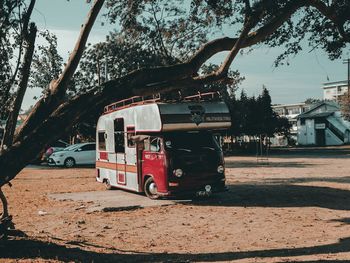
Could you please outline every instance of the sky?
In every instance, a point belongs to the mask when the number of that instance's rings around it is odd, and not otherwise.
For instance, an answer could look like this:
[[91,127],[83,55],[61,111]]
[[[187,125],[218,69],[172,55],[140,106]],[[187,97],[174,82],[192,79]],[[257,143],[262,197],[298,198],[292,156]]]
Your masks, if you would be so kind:
[[[296,103],[305,101],[308,98],[322,98],[323,94],[322,88],[322,84],[328,81],[334,81],[345,80],[347,76],[347,68],[343,64],[341,59],[334,61],[330,61],[324,52],[318,50],[310,51],[310,48],[306,46],[300,54],[290,60],[290,66],[283,66],[276,68],[272,65],[275,59],[284,49],[278,48],[256,47],[250,54],[239,55],[232,64],[231,69],[240,71],[241,75],[245,77],[244,82],[240,85],[240,89],[244,89],[248,95],[259,95],[264,84],[269,91],[274,104]],[[90,6],[82,0],[37,0],[36,6],[33,12],[32,20],[37,24],[39,30],[43,30],[47,29],[56,34],[58,38],[58,51],[66,61],[69,53],[73,48],[76,40],[78,38],[80,27],[84,22]],[[111,31],[118,25],[110,25],[101,14],[105,12],[102,10],[91,32],[88,42],[93,44],[104,40],[109,31]],[[40,91],[36,89],[29,89],[25,97],[22,108],[26,109],[35,103],[34,96],[40,95]],[[218,64],[225,59],[226,52],[222,52],[214,57],[211,61]],[[350,50],[345,53],[344,59],[350,56]],[[36,43],[40,44],[42,40],[38,39]]]

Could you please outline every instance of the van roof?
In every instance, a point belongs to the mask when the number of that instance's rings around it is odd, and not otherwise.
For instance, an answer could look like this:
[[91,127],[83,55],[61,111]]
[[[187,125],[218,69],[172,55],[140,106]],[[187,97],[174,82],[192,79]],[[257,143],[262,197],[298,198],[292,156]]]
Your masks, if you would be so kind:
[[136,96],[126,99],[118,101],[109,105],[105,106],[104,110],[104,114],[130,107],[154,103],[166,103],[183,102],[198,101],[196,102],[214,100],[219,98],[219,93],[217,92],[211,92],[203,93],[197,92],[199,93],[189,96],[187,96],[178,100],[165,100],[161,98],[160,94],[155,95],[151,96]]

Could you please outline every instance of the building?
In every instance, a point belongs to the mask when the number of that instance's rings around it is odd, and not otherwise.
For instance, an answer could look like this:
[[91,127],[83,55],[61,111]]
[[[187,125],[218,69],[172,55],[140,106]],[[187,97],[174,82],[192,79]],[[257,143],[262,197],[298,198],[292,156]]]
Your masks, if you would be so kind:
[[340,81],[336,82],[332,82],[324,83],[323,86],[323,99],[326,100],[339,101],[340,97],[341,96],[345,94],[348,90],[348,81]]
[[340,106],[334,101],[324,101],[316,105],[309,110],[299,115],[297,119],[297,141],[299,145],[314,145],[318,146],[341,145],[346,144],[350,142],[350,123],[346,121],[342,118],[340,110]]
[[[298,103],[294,104],[285,104],[273,105],[272,107],[275,113],[282,117],[286,117],[291,125],[290,133],[292,139],[297,140],[297,119],[298,115],[299,115],[310,109],[311,105],[310,104],[302,103]],[[272,140],[274,145],[286,145],[288,144],[286,138],[283,138],[283,136],[275,136],[277,137]]]

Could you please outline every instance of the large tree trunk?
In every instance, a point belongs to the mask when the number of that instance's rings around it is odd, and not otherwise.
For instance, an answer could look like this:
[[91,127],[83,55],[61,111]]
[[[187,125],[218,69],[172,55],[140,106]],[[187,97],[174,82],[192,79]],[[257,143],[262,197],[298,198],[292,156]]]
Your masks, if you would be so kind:
[[[74,73],[78,65],[84,50],[89,34],[97,16],[105,0],[95,0],[94,4],[88,15],[87,21],[82,28],[80,36],[67,64],[64,71],[58,80],[53,82],[50,88],[50,93],[48,97],[41,99],[22,126],[17,137],[17,142],[25,137],[25,132],[29,133],[37,127],[61,104],[66,92],[68,84]],[[35,0],[31,0],[30,4],[27,11],[23,17],[23,30],[22,35],[28,46],[27,47],[21,70],[21,79],[12,110],[8,118],[5,131],[4,136],[0,150],[0,156],[5,156],[14,149],[24,149],[18,145],[27,145],[20,143],[12,146],[18,116],[27,87],[35,44],[36,34],[37,30],[33,22],[28,33],[28,24],[35,4]],[[8,182],[28,163],[37,156],[47,143],[52,142],[53,138],[58,139],[61,135],[48,138],[49,134],[47,130],[45,136],[41,135],[31,140],[26,140],[27,143],[37,146],[32,149],[32,153],[26,154],[31,147],[27,148],[23,152],[23,157],[22,150],[18,151],[14,150],[15,155],[10,155],[9,159],[5,158],[9,163],[9,167],[4,163],[0,164],[2,170],[0,176],[3,180],[0,184],[0,197],[3,207],[3,213],[2,218],[7,217],[8,213],[7,201],[5,196],[2,191],[1,187]],[[60,124],[64,127],[64,122]],[[62,129],[59,126],[57,130]],[[21,155],[23,158],[19,158]]]
[[[13,138],[16,127],[18,117],[26,90],[27,90],[29,75],[34,52],[37,29],[34,23],[30,23],[30,28],[28,29],[30,18],[35,5],[36,0],[31,0],[27,10],[24,14],[22,20],[23,24],[22,25],[20,52],[22,52],[22,44],[23,42],[26,46],[24,58],[20,68],[17,65],[15,72],[13,76],[13,81],[16,77],[17,71],[19,68],[20,76],[20,80],[17,91],[16,96],[14,100],[12,109],[9,114],[6,124],[4,134],[2,140],[0,151],[11,146],[13,142]],[[1,189],[2,185],[0,185],[0,199],[2,203],[3,208],[2,219],[7,218],[8,216],[8,207],[6,197]]]
[[12,111],[11,111],[7,120],[4,135],[2,141],[2,148],[6,148],[12,145],[14,133],[16,128],[17,121],[23,100],[25,94],[27,89],[29,76],[30,74],[30,69],[33,57],[34,52],[37,29],[34,23],[31,23],[27,39],[25,41],[27,46],[22,64],[20,71],[20,81],[18,86],[18,90],[14,101]]

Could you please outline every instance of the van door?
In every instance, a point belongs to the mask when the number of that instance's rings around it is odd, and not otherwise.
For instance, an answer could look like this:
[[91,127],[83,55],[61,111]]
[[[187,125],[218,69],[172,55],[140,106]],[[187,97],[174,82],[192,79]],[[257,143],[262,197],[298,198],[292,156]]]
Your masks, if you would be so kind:
[[145,149],[143,152],[143,157],[142,172],[143,176],[147,175],[151,175],[156,183],[158,192],[162,193],[166,193],[168,190],[168,185],[167,187],[168,181],[167,175],[166,158],[165,153],[162,147],[162,143],[160,138],[156,137],[151,137],[145,140]]
[[116,159],[117,180],[117,184],[124,186],[127,184],[126,179],[126,168],[125,147],[125,139],[124,124],[124,120],[121,118],[119,118],[114,120],[114,136]]
[[138,171],[137,152],[137,147],[135,142],[132,138],[136,135],[135,130],[135,126],[131,125],[127,125],[126,128],[126,139],[127,139],[125,151],[126,157],[125,155],[126,161],[126,175],[128,182],[127,181],[127,186],[132,190],[140,192],[140,187],[139,189],[140,182],[138,174],[139,170]]

